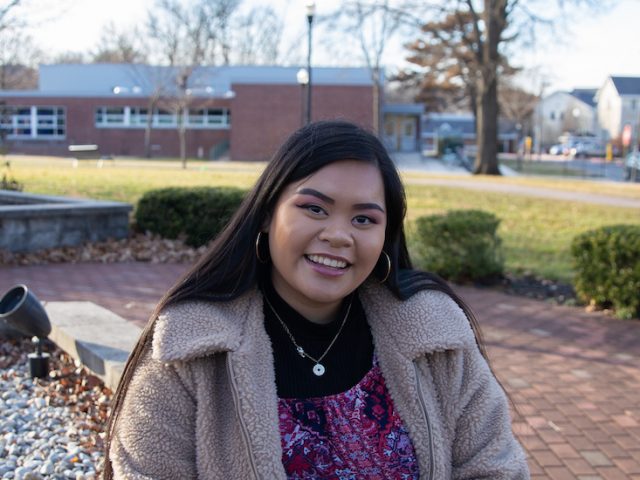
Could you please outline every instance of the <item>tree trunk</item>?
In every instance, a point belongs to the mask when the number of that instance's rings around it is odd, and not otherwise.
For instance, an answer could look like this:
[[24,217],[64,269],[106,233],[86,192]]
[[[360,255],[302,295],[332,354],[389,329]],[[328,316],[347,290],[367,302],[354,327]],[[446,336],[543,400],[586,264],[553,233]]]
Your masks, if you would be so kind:
[[147,115],[147,119],[145,127],[144,138],[144,150],[145,158],[151,158],[151,132],[153,115],[151,110],[148,110]]
[[501,35],[505,25],[505,0],[484,0],[484,10],[483,15],[486,31],[481,53],[482,61],[478,79],[476,128],[478,149],[473,171],[474,174],[500,175],[497,156],[498,126],[498,67],[500,58],[498,51]]
[[186,129],[184,123],[185,122],[181,122],[178,129],[179,137],[180,158],[182,162],[182,168],[185,169],[187,168],[186,149]]
[[500,175],[497,157],[498,127],[498,111],[497,82],[495,78],[487,86],[483,78],[478,94],[476,126],[477,144],[478,148],[473,173],[477,174]]

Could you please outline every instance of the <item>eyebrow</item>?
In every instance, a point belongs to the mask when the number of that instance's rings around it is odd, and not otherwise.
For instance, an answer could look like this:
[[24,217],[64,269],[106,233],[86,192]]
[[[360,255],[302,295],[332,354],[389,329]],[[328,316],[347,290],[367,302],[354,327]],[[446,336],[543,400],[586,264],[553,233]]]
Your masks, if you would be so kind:
[[[327,203],[331,204],[335,204],[335,200],[328,196],[314,189],[310,188],[302,188],[295,193],[305,195],[309,195],[314,196]],[[354,205],[354,208],[360,210],[366,210],[371,209],[378,210],[383,213],[385,213],[384,209],[380,205],[376,203],[370,202],[372,203],[359,203]]]

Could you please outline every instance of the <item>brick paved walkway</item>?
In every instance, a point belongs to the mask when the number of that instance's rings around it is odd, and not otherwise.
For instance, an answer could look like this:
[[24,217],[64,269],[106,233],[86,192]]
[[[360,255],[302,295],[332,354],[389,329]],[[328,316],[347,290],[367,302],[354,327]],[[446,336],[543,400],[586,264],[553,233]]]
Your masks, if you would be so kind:
[[[623,322],[576,308],[552,306],[545,303],[502,294],[494,291],[460,287],[459,291],[474,309],[482,326],[494,368],[522,415],[514,417],[514,429],[528,452],[532,478],[596,480],[630,479],[640,480],[640,322]],[[81,264],[28,267],[0,267],[0,293],[17,283],[26,283],[41,300],[88,300],[101,305],[138,324],[143,324],[164,291],[176,280],[186,267],[181,265],[121,264],[110,265]]]

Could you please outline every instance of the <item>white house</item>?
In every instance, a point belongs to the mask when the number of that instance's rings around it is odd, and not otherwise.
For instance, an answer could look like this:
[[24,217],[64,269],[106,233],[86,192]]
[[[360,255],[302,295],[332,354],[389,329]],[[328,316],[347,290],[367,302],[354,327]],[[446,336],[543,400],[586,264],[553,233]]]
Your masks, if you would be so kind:
[[640,125],[640,77],[632,77],[610,76],[596,94],[597,106],[597,115],[599,125],[606,135],[606,140],[610,139],[616,142],[620,142],[623,129],[628,124],[637,137],[637,132]]
[[581,135],[597,135],[598,131],[595,97],[597,89],[575,89],[569,92],[563,91],[555,92],[543,98],[536,107],[534,114],[534,129],[537,133],[536,137],[541,138],[543,148],[547,148],[551,145],[557,143],[560,136],[565,133]]

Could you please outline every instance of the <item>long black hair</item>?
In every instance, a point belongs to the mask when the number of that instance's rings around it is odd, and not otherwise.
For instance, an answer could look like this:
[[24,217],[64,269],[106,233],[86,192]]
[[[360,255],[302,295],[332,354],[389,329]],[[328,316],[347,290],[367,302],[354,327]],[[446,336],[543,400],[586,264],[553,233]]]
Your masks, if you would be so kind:
[[[469,319],[481,351],[486,358],[477,323],[471,311],[446,283],[435,275],[413,269],[407,248],[404,230],[404,220],[406,212],[406,200],[404,188],[395,165],[382,144],[376,136],[360,127],[346,121],[321,121],[306,126],[293,133],[277,151],[230,221],[202,257],[161,299],[128,360],[114,398],[108,427],[105,457],[105,478],[112,478],[109,451],[112,433],[131,379],[141,356],[149,348],[157,316],[160,311],[169,305],[192,299],[215,301],[225,301],[234,299],[256,286],[267,266],[258,261],[255,252],[256,239],[264,224],[269,219],[284,188],[293,182],[306,178],[326,166],[337,161],[354,160],[374,164],[379,170],[383,180],[387,218],[384,248],[391,261],[391,271],[383,284],[399,299],[407,299],[417,292],[426,289],[444,291],[458,303]],[[387,272],[387,263],[381,261],[372,274],[384,279]]]

